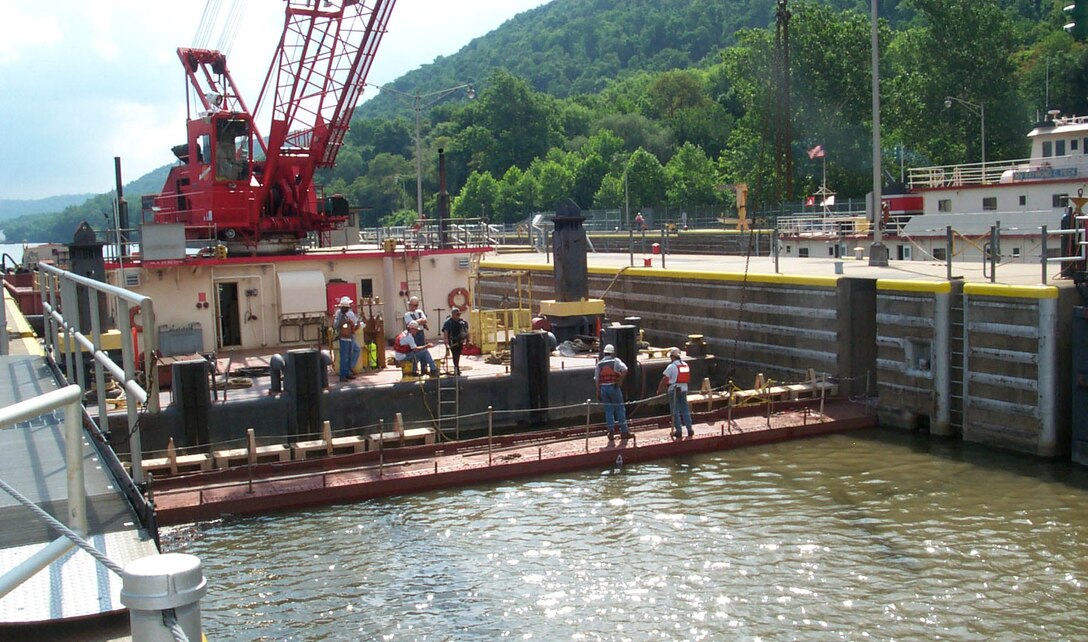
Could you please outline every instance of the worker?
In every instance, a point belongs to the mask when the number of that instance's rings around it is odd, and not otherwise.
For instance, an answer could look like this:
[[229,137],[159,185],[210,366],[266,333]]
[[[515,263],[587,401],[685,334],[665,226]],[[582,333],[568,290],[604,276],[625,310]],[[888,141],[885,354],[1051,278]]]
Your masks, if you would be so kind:
[[628,369],[622,360],[615,356],[615,348],[611,343],[604,347],[602,358],[598,361],[594,375],[598,398],[604,405],[605,415],[608,432],[607,434],[610,441],[614,439],[614,425],[617,421],[620,426],[621,439],[626,440],[629,436],[622,390],[621,386]]
[[461,318],[461,310],[454,307],[442,327],[443,338],[447,349],[452,356],[455,377],[460,375],[459,362],[463,347],[469,340],[469,330],[467,322]]
[[354,342],[354,335],[359,323],[359,319],[351,309],[353,302],[349,297],[345,296],[338,301],[338,309],[334,316],[333,325],[339,337],[339,376],[342,381],[356,378],[351,370],[360,353],[360,347]]
[[687,395],[690,378],[690,367],[682,360],[679,348],[673,346],[668,353],[671,363],[666,367],[661,381],[658,387],[657,394],[661,394],[667,387],[669,404],[673,420],[673,428],[672,437],[678,439],[682,438],[682,426],[686,426],[688,437],[694,436],[689,405],[687,399]]
[[404,323],[406,327],[412,320],[417,322],[419,329],[413,336],[417,345],[423,345],[425,342],[425,330],[429,330],[426,313],[420,308],[420,300],[416,295],[409,298],[409,309],[404,316]]
[[394,339],[394,360],[399,363],[411,359],[413,363],[413,376],[428,375],[434,377],[440,376],[436,365],[428,350],[434,345],[429,343],[416,344],[414,337],[419,328],[417,321],[411,321],[403,332]]

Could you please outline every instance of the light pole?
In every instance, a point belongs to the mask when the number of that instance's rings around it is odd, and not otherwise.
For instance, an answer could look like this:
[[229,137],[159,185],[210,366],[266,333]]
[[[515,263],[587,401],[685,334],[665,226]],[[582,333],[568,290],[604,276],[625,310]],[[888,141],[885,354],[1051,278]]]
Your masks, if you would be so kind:
[[423,219],[422,172],[421,145],[421,112],[423,108],[433,105],[446,96],[462,89],[466,89],[467,96],[471,101],[475,96],[475,91],[472,82],[453,87],[423,94],[417,93],[413,95],[387,86],[377,86],[379,90],[389,93],[402,102],[411,106],[415,112],[415,129],[417,196],[417,219]]
[[951,108],[953,100],[969,108],[976,114],[980,116],[981,126],[981,159],[984,179],[985,177],[986,153],[985,130],[985,113],[984,106],[981,102],[977,104],[970,101],[952,96],[946,96],[945,101],[945,108]]

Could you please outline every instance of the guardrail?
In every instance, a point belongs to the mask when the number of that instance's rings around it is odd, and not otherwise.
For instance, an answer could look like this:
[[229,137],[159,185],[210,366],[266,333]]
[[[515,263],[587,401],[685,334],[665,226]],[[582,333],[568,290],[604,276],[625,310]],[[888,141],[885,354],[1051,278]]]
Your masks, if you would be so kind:
[[[43,299],[45,347],[49,359],[56,365],[60,354],[64,355],[64,373],[69,382],[73,379],[83,389],[88,389],[81,353],[81,349],[93,355],[94,379],[98,408],[97,423],[108,431],[105,370],[124,388],[127,398],[128,428],[127,432],[132,459],[132,480],[139,485],[145,481],[141,461],[142,448],[138,426],[137,403],[146,404],[148,412],[159,412],[159,389],[152,348],[157,345],[157,332],[152,298],[63,270],[47,263],[39,263]],[[116,364],[107,354],[102,341],[103,320],[100,313],[99,297],[105,297],[108,307],[114,310],[121,339],[122,365]],[[136,364],[139,335],[142,331],[145,339],[142,355],[144,376],[149,384],[147,390],[138,382]],[[79,310],[83,302],[91,321],[91,337],[87,336],[81,325]]]

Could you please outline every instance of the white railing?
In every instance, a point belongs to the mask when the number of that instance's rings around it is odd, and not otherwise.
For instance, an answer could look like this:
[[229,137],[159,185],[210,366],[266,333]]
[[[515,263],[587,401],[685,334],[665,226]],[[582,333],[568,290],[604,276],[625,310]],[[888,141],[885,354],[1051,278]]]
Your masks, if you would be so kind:
[[1020,159],[989,162],[910,168],[908,172],[908,185],[910,189],[953,187],[972,185],[1003,184],[1078,177],[1088,175],[1088,155],[1066,155],[1053,157]]
[[[150,413],[159,412],[158,381],[153,355],[158,341],[152,298],[63,270],[47,263],[39,263],[42,290],[46,352],[56,361],[60,352],[64,354],[65,372],[69,381],[74,380],[83,389],[89,389],[82,364],[81,349],[93,355],[95,386],[98,403],[98,424],[108,431],[105,370],[126,390],[127,402],[129,447],[132,454],[132,480],[138,484],[145,482],[141,461],[142,446],[138,426],[138,404],[145,404]],[[98,301],[103,294],[116,314],[116,322],[121,338],[122,365],[118,365],[108,356],[102,342],[103,333]],[[143,371],[148,383],[146,391],[137,380],[135,336],[132,325],[138,320],[144,336]],[[80,327],[79,310],[81,298],[85,301],[91,322],[90,337],[85,334],[86,328]]]

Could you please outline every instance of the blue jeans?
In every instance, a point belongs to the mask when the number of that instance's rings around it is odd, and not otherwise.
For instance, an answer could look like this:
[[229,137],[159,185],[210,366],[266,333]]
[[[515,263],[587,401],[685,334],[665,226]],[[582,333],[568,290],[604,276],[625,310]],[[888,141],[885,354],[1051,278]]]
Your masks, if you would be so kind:
[[339,345],[340,351],[339,374],[340,378],[346,378],[350,373],[353,366],[361,353],[360,347],[352,339],[339,338]]
[[672,412],[674,431],[674,435],[681,436],[681,427],[686,425],[688,436],[693,435],[692,419],[687,399],[687,391],[683,390],[678,387],[675,387],[669,390],[669,404]]
[[414,351],[411,357],[415,363],[414,368],[421,375],[429,372],[437,375],[437,367],[433,358],[430,354],[428,349],[423,349]]
[[601,400],[604,404],[605,417],[608,430],[608,436],[612,437],[614,433],[614,426],[615,422],[619,422],[621,435],[625,439],[628,435],[628,429],[625,409],[622,391],[619,386],[612,384],[605,384],[600,386],[600,394]]

